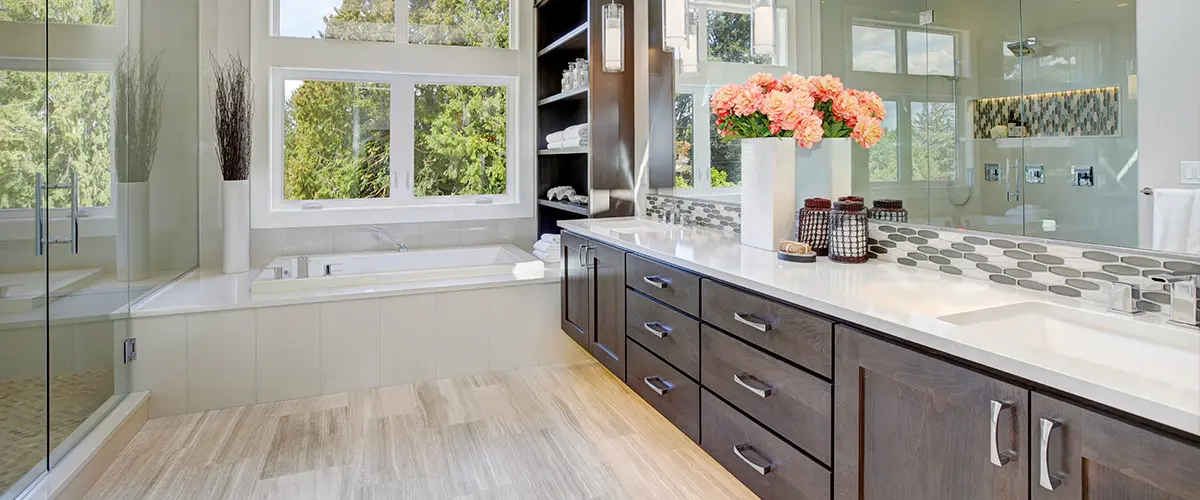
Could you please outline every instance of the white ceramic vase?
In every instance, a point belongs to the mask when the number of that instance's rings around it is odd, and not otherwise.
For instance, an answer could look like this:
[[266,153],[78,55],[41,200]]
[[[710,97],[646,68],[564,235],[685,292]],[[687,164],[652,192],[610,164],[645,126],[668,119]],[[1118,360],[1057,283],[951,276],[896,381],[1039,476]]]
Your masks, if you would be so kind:
[[768,250],[776,250],[780,240],[791,240],[795,231],[796,201],[796,142],[790,138],[756,138],[741,140],[742,217],[741,240],[743,245]]
[[798,205],[803,205],[803,200],[816,197],[825,198],[836,201],[837,198],[852,195],[852,161],[851,156],[852,140],[848,138],[825,138],[810,149],[796,148],[796,170],[795,197]]
[[143,280],[149,278],[151,257],[150,244],[150,187],[148,182],[117,182],[117,212],[116,263],[118,280],[124,282]]
[[250,250],[249,246],[250,230],[250,215],[249,210],[250,196],[248,179],[238,181],[223,181],[222,186],[223,253],[222,268],[224,273],[233,274],[248,271],[250,267]]

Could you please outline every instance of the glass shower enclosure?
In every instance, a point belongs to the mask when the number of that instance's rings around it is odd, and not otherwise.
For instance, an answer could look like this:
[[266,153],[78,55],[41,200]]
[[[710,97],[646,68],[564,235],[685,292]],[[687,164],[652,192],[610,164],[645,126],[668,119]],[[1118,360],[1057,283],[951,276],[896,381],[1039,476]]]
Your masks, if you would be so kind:
[[129,314],[139,299],[198,264],[197,138],[199,101],[198,24],[197,0],[6,0],[0,4],[0,451],[0,499],[15,498],[66,455],[131,389],[130,367],[125,358]]

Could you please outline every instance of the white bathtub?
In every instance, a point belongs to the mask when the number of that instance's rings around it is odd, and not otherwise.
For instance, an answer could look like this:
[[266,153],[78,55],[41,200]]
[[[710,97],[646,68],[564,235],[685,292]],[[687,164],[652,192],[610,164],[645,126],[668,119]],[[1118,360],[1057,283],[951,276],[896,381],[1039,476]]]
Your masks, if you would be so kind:
[[405,252],[382,252],[281,257],[273,260],[251,284],[251,293],[255,294],[425,281],[433,281],[476,276],[513,275],[519,278],[538,278],[545,273],[544,263],[530,254],[512,245],[419,250]]

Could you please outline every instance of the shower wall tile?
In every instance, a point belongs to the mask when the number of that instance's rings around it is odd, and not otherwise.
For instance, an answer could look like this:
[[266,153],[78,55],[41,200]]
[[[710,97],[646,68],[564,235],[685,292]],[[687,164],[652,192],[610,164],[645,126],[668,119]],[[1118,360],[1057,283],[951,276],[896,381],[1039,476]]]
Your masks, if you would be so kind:
[[1120,134],[1120,87],[1104,87],[1100,88],[996,98],[984,98],[971,101],[971,110],[974,127],[974,137],[978,139],[991,138],[990,131],[994,126],[1006,124],[1010,116],[1015,115],[1026,120],[1028,128],[1027,137],[1115,136]]

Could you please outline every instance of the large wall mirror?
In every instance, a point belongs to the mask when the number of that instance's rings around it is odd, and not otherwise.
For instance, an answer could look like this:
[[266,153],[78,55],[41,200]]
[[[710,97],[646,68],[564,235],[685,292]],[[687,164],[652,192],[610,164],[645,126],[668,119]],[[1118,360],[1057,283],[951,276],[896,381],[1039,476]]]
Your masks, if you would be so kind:
[[[721,142],[714,134],[706,99],[721,83],[740,82],[754,72],[817,71],[841,77],[847,87],[877,92],[886,102],[885,138],[871,150],[853,146],[853,192],[868,199],[902,199],[913,223],[1094,244],[1200,254],[1200,233],[1189,238],[1188,225],[1167,219],[1193,205],[1166,202],[1200,187],[1200,98],[1193,88],[1200,79],[1200,57],[1179,51],[1200,21],[1200,3],[1182,0],[840,0],[778,2],[778,8],[803,15],[782,16],[780,58],[756,58],[737,48],[747,44],[749,1],[710,3],[694,1],[705,46],[697,75],[676,75],[676,183],[658,193],[737,202],[740,159],[736,142]],[[804,50],[816,55],[809,65]],[[804,45],[810,33],[818,42]]]

